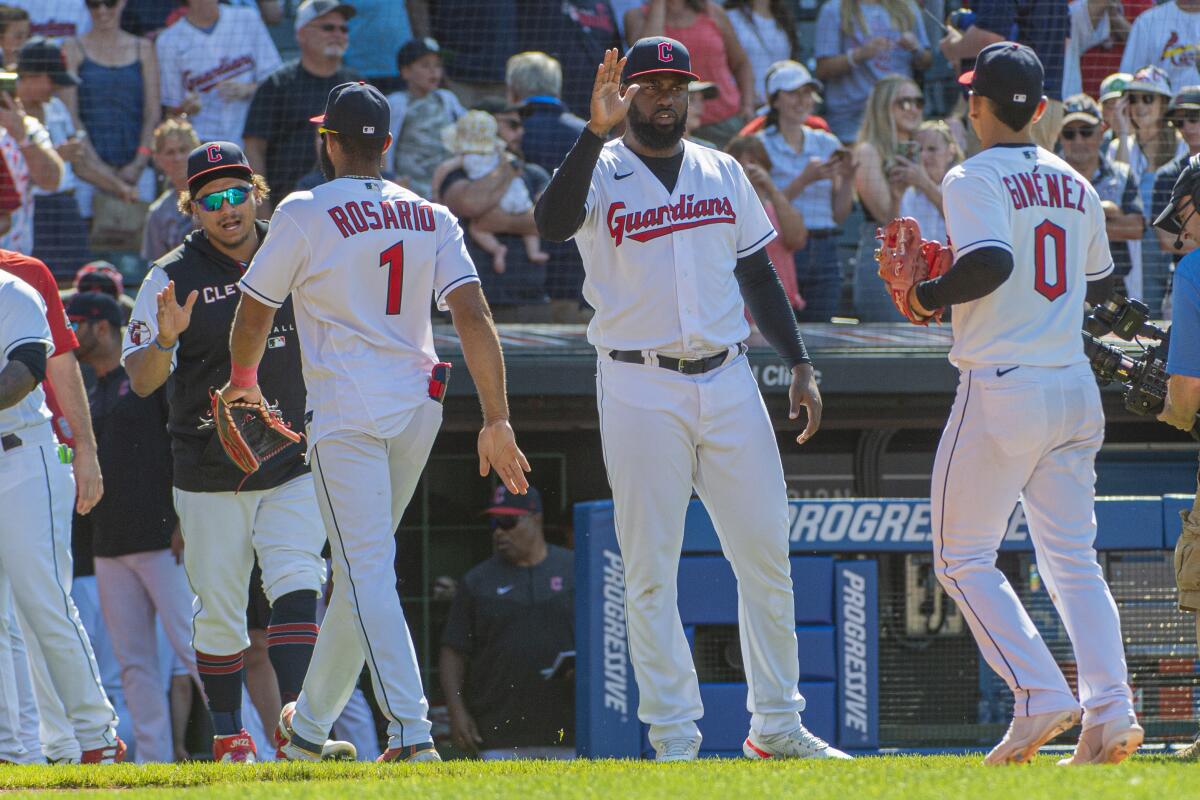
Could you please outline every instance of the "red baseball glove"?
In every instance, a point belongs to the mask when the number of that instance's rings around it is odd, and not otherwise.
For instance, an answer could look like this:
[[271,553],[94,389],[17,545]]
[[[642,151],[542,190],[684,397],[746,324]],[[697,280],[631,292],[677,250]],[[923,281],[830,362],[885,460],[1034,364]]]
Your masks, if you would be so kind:
[[919,316],[910,305],[908,298],[910,288],[920,282],[938,277],[948,271],[952,263],[952,251],[940,242],[922,240],[918,222],[911,217],[895,218],[882,228],[877,229],[876,238],[882,242],[874,254],[879,266],[878,275],[885,283],[895,306],[912,324],[927,325],[930,320],[941,321],[942,309],[937,309],[928,317]]
[[255,472],[262,464],[292,445],[301,441],[302,435],[291,430],[283,420],[277,407],[238,400],[231,402],[225,401],[219,392],[213,390],[211,394],[212,404],[212,421],[224,450],[231,459],[247,476]]

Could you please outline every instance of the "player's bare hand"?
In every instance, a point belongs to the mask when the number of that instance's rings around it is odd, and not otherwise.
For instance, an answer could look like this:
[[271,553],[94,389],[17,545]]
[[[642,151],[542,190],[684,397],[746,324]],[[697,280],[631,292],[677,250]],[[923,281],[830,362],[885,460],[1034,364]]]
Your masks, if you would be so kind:
[[156,294],[157,309],[156,318],[158,329],[158,340],[166,347],[172,347],[180,334],[188,328],[192,311],[199,294],[197,290],[192,291],[182,306],[177,302],[174,281],[169,281],[166,287]]
[[87,451],[77,448],[72,464],[76,484],[77,494],[76,509],[79,514],[87,514],[93,509],[103,496],[103,484],[101,470],[95,450]]
[[613,48],[606,51],[603,63],[598,66],[596,78],[591,99],[589,129],[598,136],[604,137],[625,118],[633,98],[641,86],[635,83],[628,85],[622,93],[621,88],[621,74],[626,62],[624,57],[619,58],[617,49]]
[[789,418],[794,420],[799,418],[801,407],[807,410],[807,423],[805,429],[797,438],[797,444],[804,444],[817,432],[821,423],[823,405],[812,364],[801,364],[792,368],[792,380],[789,390],[790,407]]
[[19,99],[6,92],[0,92],[0,127],[4,128],[18,143],[26,140],[25,114],[24,109]]
[[257,385],[246,387],[235,387],[228,383],[220,389],[220,395],[227,403],[231,403],[235,401],[242,401],[250,403],[263,403],[264,401],[260,387]]
[[171,536],[169,548],[177,565],[181,564],[185,545],[180,525],[177,521]]
[[498,420],[484,425],[478,437],[479,471],[481,476],[487,476],[492,468],[512,493],[525,494],[529,485],[525,475],[531,468],[525,456],[516,443],[515,434],[507,420]]
[[464,706],[459,703],[449,708],[449,721],[452,740],[456,747],[471,755],[477,755],[479,746],[483,741],[474,719]]

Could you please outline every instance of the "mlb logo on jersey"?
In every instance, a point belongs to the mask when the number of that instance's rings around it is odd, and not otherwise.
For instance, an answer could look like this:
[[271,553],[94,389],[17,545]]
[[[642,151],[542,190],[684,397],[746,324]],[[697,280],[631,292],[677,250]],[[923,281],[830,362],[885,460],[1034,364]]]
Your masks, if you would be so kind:
[[283,348],[286,344],[286,337],[282,336],[273,336],[267,339],[267,348],[272,349]]

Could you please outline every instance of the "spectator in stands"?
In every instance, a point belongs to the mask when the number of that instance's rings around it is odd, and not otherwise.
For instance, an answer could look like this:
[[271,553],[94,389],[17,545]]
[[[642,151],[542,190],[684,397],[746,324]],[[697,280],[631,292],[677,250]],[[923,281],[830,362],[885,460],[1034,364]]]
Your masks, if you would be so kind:
[[1064,69],[1062,92],[1064,97],[1083,93],[1081,62],[1083,53],[1110,40],[1111,32],[1110,18],[1115,18],[1127,31],[1128,25],[1117,1],[1115,10],[1110,0],[1071,0],[1069,4],[1069,16],[1070,30],[1064,57]]
[[761,139],[753,136],[737,136],[728,143],[725,151],[739,161],[763,205],[769,220],[778,234],[767,246],[767,253],[773,264],[793,308],[797,311],[805,309],[805,301],[799,291],[796,280],[795,251],[804,248],[808,240],[808,232],[804,219],[771,178],[773,164]]
[[656,36],[667,36],[683,43],[691,54],[693,71],[703,80],[716,84],[720,93],[714,101],[706,104],[697,135],[722,147],[753,117],[756,110],[753,67],[724,10],[711,0],[649,0],[646,4],[627,13],[625,23],[626,39],[631,44],[641,38]]
[[184,237],[196,227],[192,214],[179,211],[178,202],[180,194],[187,190],[187,158],[190,152],[201,144],[189,122],[178,118],[170,118],[159,125],[154,134],[153,158],[155,166],[165,179],[166,189],[150,206],[140,254],[148,263],[154,261],[182,244]]
[[950,64],[960,64],[965,60],[973,60],[984,47],[999,41],[1012,40],[1028,46],[1039,56],[1045,70],[1044,91],[1049,103],[1044,113],[1033,129],[1033,136],[1038,145],[1052,151],[1061,126],[1062,112],[1062,89],[1066,44],[1070,32],[1069,5],[1063,0],[989,0],[974,5],[974,23],[963,33],[951,28],[938,45]]
[[765,79],[766,73],[770,66],[779,61],[799,58],[799,44],[792,4],[781,0],[725,0],[724,6],[731,24],[750,62],[753,73],[754,101],[756,108],[766,103]]
[[[527,257],[522,237],[537,234],[532,211],[511,215],[501,209],[500,202],[513,179],[518,178],[525,183],[529,195],[535,202],[549,181],[549,172],[534,164],[524,163],[518,156],[520,131],[501,124],[498,129],[509,150],[495,169],[478,179],[470,179],[463,167],[461,156],[452,158],[439,167],[433,179],[433,199],[446,204],[465,227],[475,226],[494,234],[506,249],[506,270],[500,274],[488,266],[492,264],[492,257],[469,236],[466,240],[467,249],[479,270],[482,287],[496,322],[532,323],[553,321],[546,288],[546,265],[534,262]],[[515,108],[501,106],[491,114],[496,117],[515,113]]]
[[914,137],[920,153],[919,168],[899,166],[892,170],[893,178],[906,187],[900,201],[898,215],[912,217],[918,220],[924,238],[948,244],[940,187],[942,180],[950,168],[963,160],[963,153],[948,124],[943,120],[929,120],[921,124]]
[[500,485],[488,510],[496,555],[471,569],[464,577],[455,596],[442,638],[439,672],[450,716],[451,735],[457,748],[488,760],[522,758],[565,759],[574,758],[574,712],[573,669],[554,671],[564,656],[574,653],[574,576],[572,552],[545,542],[540,494],[532,486],[526,495],[514,495]]
[[358,73],[386,94],[398,88],[400,76],[395,57],[398,48],[414,38],[425,38],[431,35],[428,4],[426,0],[355,0],[356,15],[349,20],[350,31],[348,48],[344,56],[344,63],[347,68]]
[[124,278],[112,263],[101,258],[83,265],[76,273],[73,279],[71,288],[62,290],[59,293],[64,305],[69,305],[70,301],[77,293],[100,292],[108,295],[118,302],[123,311],[123,324],[127,323],[133,307],[133,298],[124,293]]
[[830,0],[822,6],[818,16],[814,53],[817,58],[815,76],[825,83],[825,116],[835,134],[846,144],[852,143],[861,125],[872,87],[888,75],[899,75],[912,80],[915,70],[923,70],[932,63],[929,43],[918,6],[911,0]]
[[1127,114],[1121,114],[1118,110],[1121,98],[1128,82],[1132,80],[1133,76],[1127,73],[1113,73],[1104,78],[1100,83],[1098,97],[1101,107],[1104,126],[1104,134],[1103,143],[1106,150],[1116,134],[1117,125],[1124,125],[1126,129],[1123,133],[1128,135],[1128,119]]
[[[718,149],[714,143],[707,140],[696,134],[701,126],[700,121],[705,104],[709,100],[715,99],[719,95],[719,90],[713,82],[703,81],[691,81],[688,86],[688,115],[685,121],[685,128],[684,137],[702,146],[714,149]],[[739,131],[738,137],[745,136],[750,134]],[[728,153],[728,144],[726,148]]]
[[1059,139],[1062,157],[1092,184],[1100,198],[1106,221],[1106,228],[1114,265],[1115,285],[1133,297],[1142,298],[1141,242],[1146,226],[1144,209],[1134,174],[1127,164],[1109,161],[1101,151],[1103,122],[1101,109],[1095,100],[1083,93],[1065,99],[1063,125]]
[[127,0],[121,16],[120,27],[133,35],[152,39],[171,22],[183,12],[177,0]]
[[279,67],[282,61],[257,9],[219,5],[217,0],[187,0],[187,15],[160,34],[155,41],[161,79],[162,104],[173,114],[186,113],[201,141],[225,140],[241,145],[241,137],[250,103],[259,83]]
[[30,35],[62,40],[76,37],[86,33],[90,26],[90,22],[85,5],[85,0],[8,0],[8,4],[26,10],[30,16],[31,28]]
[[[1168,205],[1175,182],[1191,156],[1200,154],[1200,86],[1193,85],[1181,88],[1172,99],[1167,112],[1168,121],[1180,135],[1187,148],[1187,152],[1178,156],[1157,170],[1152,191],[1150,220],[1156,219]],[[1176,259],[1196,248],[1197,241],[1184,237],[1176,247],[1177,236],[1156,228],[1155,232],[1162,250],[1173,255]]]
[[771,177],[803,217],[808,229],[808,242],[795,253],[794,265],[799,293],[805,298],[806,308],[797,316],[803,321],[827,321],[838,313],[842,284],[837,247],[838,227],[850,213],[853,200],[853,161],[850,154],[831,133],[807,126],[807,122],[819,98],[820,83],[799,62],[785,61],[773,65],[767,76],[766,87],[770,107],[764,130],[759,134],[772,164]]
[[464,114],[465,110],[453,93],[440,87],[443,75],[440,47],[436,41],[427,38],[409,40],[397,54],[397,62],[407,86],[406,90],[388,95],[393,143],[390,151],[393,171],[405,185],[423,197],[432,197],[431,181],[436,168],[450,156],[442,138],[442,131]]
[[131,715],[138,762],[168,762],[174,759],[167,693],[154,629],[157,615],[176,655],[199,685],[194,654],[190,646],[191,594],[184,571],[171,551],[174,538],[183,547],[171,494],[172,459],[167,428],[168,406],[163,386],[145,399],[130,391],[129,380],[121,363],[122,309],[114,299],[101,292],[76,293],[65,309],[79,339],[78,359],[96,375],[89,394],[92,423],[106,485],[103,498],[89,514],[98,596],[115,658],[120,666],[121,683]]
[[77,86],[78,78],[66,69],[61,47],[47,38],[35,37],[22,46],[17,67],[17,96],[27,114],[35,118],[46,128],[51,142],[64,162],[63,173],[58,185],[51,192],[34,186],[34,257],[46,263],[57,277],[70,276],[90,258],[87,246],[88,230],[75,197],[76,176],[71,163],[78,162],[92,179],[108,179],[129,197],[136,191],[122,182],[109,168],[100,173],[101,163],[95,157],[85,157],[85,145],[76,136],[76,130],[67,106],[54,93],[57,88]]
[[1106,3],[1109,29],[1109,36],[1107,40],[1083,53],[1080,59],[1083,92],[1096,98],[1101,93],[1100,84],[1105,77],[1119,71],[1127,40],[1131,30],[1132,22],[1147,9],[1155,6],[1155,0],[1110,0]]
[[1121,71],[1133,73],[1146,66],[1155,66],[1165,71],[1171,86],[1193,85],[1197,77],[1197,66],[1200,55],[1200,0],[1170,0],[1142,13],[1133,23],[1125,48],[1120,67]]
[[[81,83],[73,97],[70,93],[64,98],[74,107],[90,151],[124,183],[138,188],[137,199],[148,203],[155,195],[152,171],[148,170],[153,131],[161,117],[158,61],[150,41],[126,33],[118,27],[124,0],[115,4],[97,3],[88,6],[91,30],[63,43],[69,69],[79,75]],[[137,220],[128,218],[145,215],[145,206],[127,206],[130,196],[109,181],[96,181],[86,178],[75,189],[82,216],[92,219],[93,242],[101,246],[127,239],[121,246],[136,251],[141,236],[136,235]],[[109,232],[120,230],[123,225],[135,231],[127,236]]]
[[561,99],[563,74],[561,65],[556,59],[542,52],[523,52],[510,58],[506,66],[507,99],[510,103],[521,107],[523,134],[521,141],[522,152],[526,160],[550,171],[556,169],[573,145],[585,126],[585,121],[568,110]]
[[608,0],[524,0],[520,17],[518,50],[524,52],[544,52],[561,64],[562,76],[560,98],[570,110],[581,116],[589,115],[591,94],[594,86],[596,65],[602,62],[607,48],[622,48],[617,17]]
[[[341,63],[348,44],[348,21],[356,15],[355,6],[335,0],[304,0],[295,17],[295,33],[300,49],[299,58],[285,63],[265,79],[255,92],[244,126],[244,150],[253,169],[266,177],[278,202],[294,189],[296,181],[314,167],[310,118],[319,112],[333,87],[357,79],[358,75]],[[268,209],[265,205],[260,213],[267,214]]]
[[[451,57],[446,69],[447,85],[464,105],[473,108],[483,98],[504,95],[504,76],[507,59],[513,54],[521,51],[518,32],[518,10],[523,0],[439,0],[432,7],[435,15],[433,34]],[[590,71],[593,81],[595,70],[594,65]]]
[[876,229],[898,215],[901,198],[908,187],[914,187],[926,194],[935,205],[941,206],[941,183],[935,184],[920,164],[920,147],[914,137],[922,121],[924,101],[922,92],[912,80],[899,75],[892,75],[879,80],[870,93],[854,153],[855,170],[854,185],[864,211],[855,266],[853,299],[855,311],[860,320],[871,322],[904,322],[886,292],[881,292],[873,254],[878,244],[875,238]]
[[32,191],[35,187],[48,191],[57,189],[64,173],[63,162],[52,145],[48,131],[37,119],[22,112],[18,100],[8,93],[0,93],[0,156],[3,160],[1,172],[7,172],[7,176],[0,175],[0,248],[31,255],[34,245],[34,204]]
[[0,53],[3,57],[3,65],[7,71],[15,70],[20,49],[31,36],[30,18],[28,12],[21,8],[8,5],[0,4]]

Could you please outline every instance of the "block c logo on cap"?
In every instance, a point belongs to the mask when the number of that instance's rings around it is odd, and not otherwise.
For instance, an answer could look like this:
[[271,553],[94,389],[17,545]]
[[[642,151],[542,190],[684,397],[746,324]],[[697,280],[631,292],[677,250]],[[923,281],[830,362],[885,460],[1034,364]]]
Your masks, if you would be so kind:
[[219,163],[221,159],[220,145],[213,143],[207,146],[206,150],[207,160],[211,163]]
[[661,62],[668,63],[673,60],[672,49],[672,43],[668,42],[661,42],[658,46],[658,57]]

